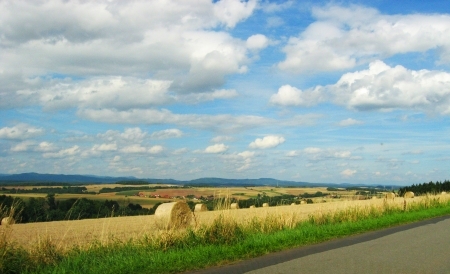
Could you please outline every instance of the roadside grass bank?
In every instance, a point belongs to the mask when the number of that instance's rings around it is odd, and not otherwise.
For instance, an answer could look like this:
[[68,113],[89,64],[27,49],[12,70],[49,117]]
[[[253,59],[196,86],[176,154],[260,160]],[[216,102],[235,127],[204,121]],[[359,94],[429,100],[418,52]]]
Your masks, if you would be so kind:
[[320,212],[310,215],[307,220],[298,220],[294,214],[287,216],[269,215],[263,218],[254,218],[243,224],[239,224],[223,212],[209,225],[201,225],[184,230],[174,230],[164,231],[157,236],[150,236],[134,241],[115,241],[111,244],[105,245],[94,243],[88,248],[75,248],[68,251],[61,250],[49,239],[43,239],[35,249],[26,250],[8,242],[7,235],[2,235],[0,243],[0,273],[7,273],[176,273],[208,267],[246,259],[294,247],[309,245],[360,233],[431,218],[450,214],[450,200],[439,197],[430,196],[416,203],[410,203],[400,206],[386,202],[381,206],[355,207],[333,212]]

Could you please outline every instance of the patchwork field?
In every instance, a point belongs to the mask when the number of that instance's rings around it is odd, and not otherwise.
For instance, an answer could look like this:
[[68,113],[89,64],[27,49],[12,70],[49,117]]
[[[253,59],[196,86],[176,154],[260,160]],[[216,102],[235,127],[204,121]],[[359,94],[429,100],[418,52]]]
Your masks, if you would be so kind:
[[[62,200],[74,198],[85,198],[93,200],[112,200],[116,201],[121,205],[127,205],[130,203],[139,204],[144,208],[151,208],[159,202],[175,201],[180,197],[184,198],[189,196],[198,198],[203,197],[222,197],[235,198],[239,200],[244,200],[264,195],[269,197],[273,197],[288,194],[297,196],[305,193],[312,194],[319,192],[332,194],[337,193],[343,196],[353,196],[356,191],[348,191],[330,192],[324,187],[309,187],[287,188],[267,187],[263,186],[253,187],[221,187],[223,188],[209,187],[175,188],[153,189],[149,191],[130,190],[117,192],[98,193],[103,188],[107,188],[142,187],[143,185],[100,184],[99,184],[94,184],[90,185],[81,185],[87,188],[87,192],[96,192],[96,195],[90,194],[55,194],[56,200]],[[32,197],[39,197],[43,198],[47,194],[37,193],[10,193],[4,192],[5,195],[9,195],[15,197],[19,197],[26,200]],[[18,188],[28,190],[35,188],[50,188],[47,186],[38,187],[34,186],[16,186],[12,187],[5,187],[5,189]],[[153,187],[157,186],[160,187],[165,185],[150,184],[145,186]],[[318,199],[312,199],[316,202],[323,200],[322,198]],[[59,186],[51,186],[51,188],[55,188]]]

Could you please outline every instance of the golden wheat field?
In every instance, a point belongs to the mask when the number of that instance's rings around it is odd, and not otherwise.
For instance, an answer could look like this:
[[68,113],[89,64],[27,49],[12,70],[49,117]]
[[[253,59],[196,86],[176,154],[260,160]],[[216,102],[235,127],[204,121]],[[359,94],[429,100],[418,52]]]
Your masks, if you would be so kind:
[[[90,219],[71,221],[62,221],[35,223],[17,224],[9,226],[0,226],[0,233],[8,233],[8,237],[19,245],[29,248],[34,247],[44,240],[49,240],[61,248],[70,248],[74,246],[88,246],[94,243],[106,244],[116,240],[125,241],[132,239],[138,239],[146,236],[151,237],[159,235],[162,231],[159,230],[156,224],[154,215],[146,216],[120,217],[109,218]],[[248,222],[255,218],[266,218],[270,216],[281,218],[286,222],[293,222],[308,218],[308,216],[316,214],[322,214],[339,210],[358,208],[382,207],[384,203],[403,205],[405,199],[396,197],[395,201],[386,201],[382,199],[359,200],[349,201],[333,201],[324,203],[280,206],[275,207],[229,210],[220,210],[214,211],[196,212],[191,224],[193,226],[206,225],[210,223],[221,214],[233,219],[240,223]],[[407,199],[407,204],[418,202],[424,198],[420,197],[416,197],[412,199]]]

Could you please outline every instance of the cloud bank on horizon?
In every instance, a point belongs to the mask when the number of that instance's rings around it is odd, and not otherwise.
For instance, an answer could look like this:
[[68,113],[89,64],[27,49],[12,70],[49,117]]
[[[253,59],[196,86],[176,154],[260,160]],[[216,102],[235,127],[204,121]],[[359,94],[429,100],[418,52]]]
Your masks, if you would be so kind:
[[287,180],[317,182],[385,184],[409,184],[450,179],[450,40],[450,9],[445,1],[435,1],[429,5],[415,0],[403,5],[399,2],[381,1],[342,1],[338,4],[332,1],[202,0],[170,1],[11,1],[0,1],[0,173],[34,172],[186,179],[205,177],[248,178],[270,177]]

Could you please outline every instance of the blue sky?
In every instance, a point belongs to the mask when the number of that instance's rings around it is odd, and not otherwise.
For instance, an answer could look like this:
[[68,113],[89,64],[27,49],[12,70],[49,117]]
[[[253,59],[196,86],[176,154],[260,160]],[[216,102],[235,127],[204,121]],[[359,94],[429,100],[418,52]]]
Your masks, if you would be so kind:
[[253,1],[224,0],[220,1],[196,0],[175,1],[1,1],[0,9],[0,174],[28,172],[128,176],[151,178],[193,179],[202,177],[251,178],[271,177],[278,179],[324,183],[410,184],[449,179],[450,148],[450,8],[447,1]]

